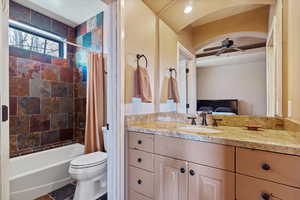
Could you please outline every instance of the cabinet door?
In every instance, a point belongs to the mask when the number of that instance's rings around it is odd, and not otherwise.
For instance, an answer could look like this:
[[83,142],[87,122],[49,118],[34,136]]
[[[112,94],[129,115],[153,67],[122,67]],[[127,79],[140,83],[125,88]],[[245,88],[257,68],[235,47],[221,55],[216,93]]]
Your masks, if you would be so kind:
[[222,170],[204,166],[189,163],[189,200],[235,200],[235,174],[233,173]]
[[177,160],[163,157],[159,156],[155,156],[155,200],[187,200],[188,188],[188,171],[187,162]]

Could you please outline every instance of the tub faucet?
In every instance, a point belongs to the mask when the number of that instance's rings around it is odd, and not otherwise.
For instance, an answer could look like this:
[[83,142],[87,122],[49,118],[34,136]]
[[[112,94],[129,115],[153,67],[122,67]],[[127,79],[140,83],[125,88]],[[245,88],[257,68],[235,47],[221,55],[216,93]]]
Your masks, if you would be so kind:
[[189,117],[187,118],[193,120],[191,121],[191,125],[196,125],[194,126],[198,125],[196,123],[196,118],[198,117]]

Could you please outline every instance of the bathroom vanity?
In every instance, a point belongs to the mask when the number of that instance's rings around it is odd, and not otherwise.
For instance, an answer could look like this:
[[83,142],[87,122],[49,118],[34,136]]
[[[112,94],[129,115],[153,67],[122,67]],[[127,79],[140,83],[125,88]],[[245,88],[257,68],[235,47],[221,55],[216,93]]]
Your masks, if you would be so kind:
[[181,129],[176,125],[169,123],[159,124],[154,123],[128,127],[128,192],[129,200],[222,200],[275,200],[279,199],[290,200],[300,200],[300,138],[299,134],[282,130],[268,130],[253,132],[240,127],[218,127],[219,133],[202,133]]

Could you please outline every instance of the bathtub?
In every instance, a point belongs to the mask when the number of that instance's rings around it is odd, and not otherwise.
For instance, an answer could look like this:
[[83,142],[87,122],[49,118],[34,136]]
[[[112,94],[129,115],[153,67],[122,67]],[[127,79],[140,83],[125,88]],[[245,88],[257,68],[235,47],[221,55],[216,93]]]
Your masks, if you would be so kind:
[[65,146],[53,149],[35,153],[23,156],[10,159],[10,200],[32,200],[55,190],[64,186],[72,181],[69,175],[68,170],[69,164],[72,159],[81,155],[84,153],[84,146],[80,144],[73,144],[71,145]]

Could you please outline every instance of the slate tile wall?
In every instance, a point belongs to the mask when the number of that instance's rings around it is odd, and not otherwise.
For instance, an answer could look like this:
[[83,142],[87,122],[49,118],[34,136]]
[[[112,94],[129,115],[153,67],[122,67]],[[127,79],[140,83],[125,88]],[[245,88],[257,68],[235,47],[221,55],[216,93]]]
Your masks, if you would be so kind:
[[[62,145],[76,143],[75,132],[75,106],[76,102],[75,97],[75,93],[84,97],[85,93],[82,88],[78,91],[74,77],[76,48],[68,46],[68,54],[67,59],[53,57],[21,49],[14,47],[10,47],[10,62],[9,66],[10,84],[10,156],[13,157],[57,147]],[[17,21],[51,32],[63,37],[72,42],[76,41],[75,29],[16,3],[10,0],[10,18]],[[80,107],[80,112],[84,109]]]
[[[74,70],[74,87],[75,109],[75,133],[77,142],[84,143],[85,124],[86,118],[86,112],[87,78],[88,71],[87,62],[88,51],[84,49],[77,49],[76,54],[76,67]],[[97,52],[102,53],[103,49],[103,19],[105,13],[101,12],[77,27],[76,28],[76,42],[81,45],[92,50]]]

